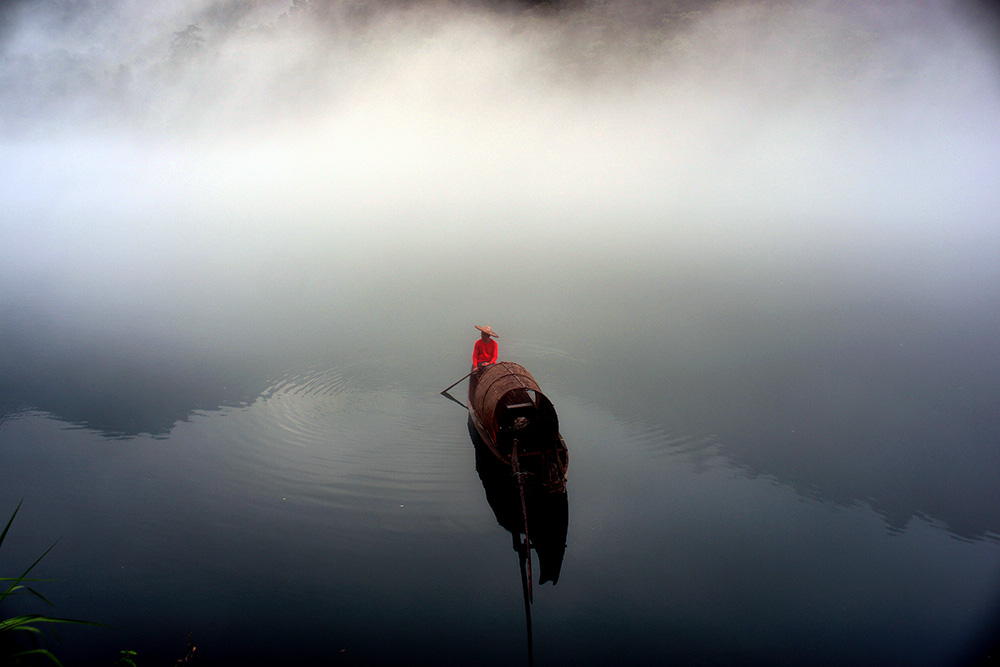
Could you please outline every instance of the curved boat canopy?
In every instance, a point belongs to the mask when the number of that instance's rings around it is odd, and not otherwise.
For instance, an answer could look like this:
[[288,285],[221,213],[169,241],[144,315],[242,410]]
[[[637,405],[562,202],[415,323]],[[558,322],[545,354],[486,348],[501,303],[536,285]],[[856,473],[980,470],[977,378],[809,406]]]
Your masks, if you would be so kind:
[[495,363],[481,370],[470,397],[470,405],[487,433],[496,435],[500,421],[508,410],[531,406],[538,415],[542,416],[545,423],[545,431],[558,436],[558,426],[556,414],[551,402],[541,391],[537,383],[528,371],[517,363],[504,361]]

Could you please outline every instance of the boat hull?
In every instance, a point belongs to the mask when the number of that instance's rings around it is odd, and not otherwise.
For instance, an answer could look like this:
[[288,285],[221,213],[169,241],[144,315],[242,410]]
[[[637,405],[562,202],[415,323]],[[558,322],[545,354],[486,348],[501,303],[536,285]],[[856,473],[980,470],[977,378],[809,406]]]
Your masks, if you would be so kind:
[[566,486],[566,472],[568,465],[568,449],[558,429],[558,419],[551,402],[542,392],[532,376],[521,365],[511,362],[499,362],[480,370],[470,378],[468,404],[470,425],[492,454],[517,474],[524,473],[531,484],[536,484],[550,493],[564,493]]

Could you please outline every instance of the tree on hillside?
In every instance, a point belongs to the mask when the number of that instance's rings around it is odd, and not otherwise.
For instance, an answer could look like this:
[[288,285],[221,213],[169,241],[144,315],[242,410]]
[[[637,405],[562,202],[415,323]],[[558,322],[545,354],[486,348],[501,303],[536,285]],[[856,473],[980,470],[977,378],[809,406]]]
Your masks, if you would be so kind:
[[168,59],[173,62],[182,62],[192,58],[200,51],[204,44],[205,40],[201,33],[201,28],[196,24],[189,24],[181,31],[174,33],[169,50]]

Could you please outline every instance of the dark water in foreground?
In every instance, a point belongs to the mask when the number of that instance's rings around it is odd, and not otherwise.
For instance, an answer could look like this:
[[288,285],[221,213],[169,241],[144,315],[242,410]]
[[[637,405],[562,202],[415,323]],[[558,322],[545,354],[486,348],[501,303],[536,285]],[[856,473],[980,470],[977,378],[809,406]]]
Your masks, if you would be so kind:
[[517,553],[486,500],[463,410],[437,393],[466,372],[477,319],[501,331],[501,356],[527,366],[556,405],[570,453],[568,545],[557,585],[535,586],[532,613],[535,664],[962,664],[984,655],[997,627],[1000,598],[1000,420],[1000,343],[995,303],[911,301],[853,287],[836,299],[800,282],[734,276],[714,282],[667,270],[657,274],[611,274],[593,282],[545,280],[531,302],[475,303],[476,288],[446,273],[311,318],[286,320],[278,335],[247,328],[173,336],[111,324],[57,318],[23,303],[4,306],[0,440],[0,510],[25,502],[0,557],[7,575],[59,540],[37,571],[60,614],[105,622],[111,629],[65,629],[55,647],[67,665],[111,664],[121,649],[137,650],[140,665],[173,664],[193,634],[202,664],[527,664],[525,621]]

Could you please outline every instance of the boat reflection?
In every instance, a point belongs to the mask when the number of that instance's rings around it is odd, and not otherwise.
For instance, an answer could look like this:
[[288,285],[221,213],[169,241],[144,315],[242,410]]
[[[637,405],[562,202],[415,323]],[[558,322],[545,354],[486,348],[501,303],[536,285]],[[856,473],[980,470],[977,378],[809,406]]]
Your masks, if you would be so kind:
[[518,554],[525,610],[528,646],[528,664],[533,665],[533,647],[531,622],[532,582],[531,552],[534,551],[537,561],[537,581],[539,585],[551,582],[554,586],[559,578],[565,553],[568,528],[568,498],[564,487],[560,492],[553,492],[538,480],[526,479],[519,490],[519,484],[510,467],[496,457],[479,434],[470,417],[468,427],[475,450],[476,469],[482,482],[487,501],[500,525],[511,534],[513,550]]
[[566,492],[551,493],[540,484],[533,484],[529,481],[524,487],[526,512],[523,512],[517,483],[510,468],[493,455],[469,420],[468,425],[476,456],[476,468],[483,485],[487,500],[499,524],[512,535],[516,547],[525,533],[524,513],[526,514],[532,549],[536,554],[538,562],[538,584],[557,583],[565,552],[568,527],[568,500]]

